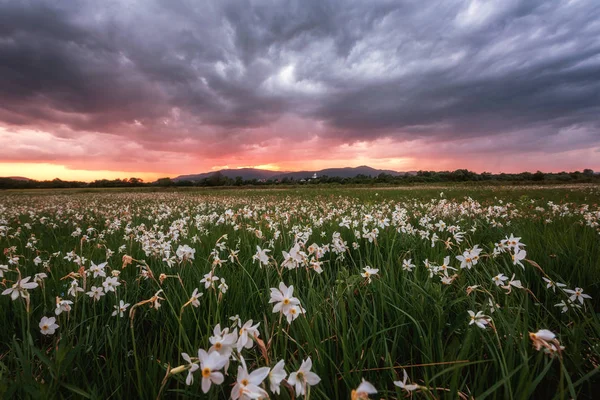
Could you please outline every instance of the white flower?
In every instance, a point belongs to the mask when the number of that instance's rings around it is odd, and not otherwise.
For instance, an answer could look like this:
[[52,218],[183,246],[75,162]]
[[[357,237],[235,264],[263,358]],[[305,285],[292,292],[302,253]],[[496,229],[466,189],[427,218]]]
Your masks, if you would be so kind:
[[521,237],[514,237],[512,233],[511,232],[510,238],[508,238],[502,241],[502,243],[511,249],[515,250],[515,251],[521,247],[525,246],[525,244],[521,243],[520,242]]
[[101,287],[92,286],[90,290],[91,291],[86,292],[86,293],[89,297],[95,299],[93,300],[97,301],[101,298],[100,297],[104,296],[103,288]]
[[402,266],[403,270],[405,270],[409,272],[413,272],[412,271],[415,267],[416,266],[412,263],[412,259],[407,259],[409,260],[403,260],[403,264]]
[[80,287],[79,288],[79,284],[77,280],[72,280],[69,288],[67,293],[71,296],[74,297],[76,297],[78,292],[84,292],[84,289]]
[[489,324],[489,317],[485,316],[482,311],[478,311],[476,315],[472,310],[468,310],[468,312],[470,316],[470,320],[469,325],[475,324],[482,329],[485,329],[487,324]]
[[34,282],[42,286],[43,280],[47,278],[47,274],[45,273],[38,273],[34,275]]
[[272,313],[282,312],[286,315],[292,307],[300,304],[300,301],[296,298],[292,296],[294,288],[291,284],[288,288],[282,281],[279,285],[279,289],[271,288],[271,297],[268,303],[276,303],[273,308]]
[[471,249],[463,252],[463,255],[459,256],[455,256],[457,260],[461,261],[460,269],[464,269],[466,268],[471,269],[473,265],[477,265],[480,253],[481,253],[482,249],[478,248],[478,245],[476,245]]
[[196,250],[187,245],[183,245],[183,246],[180,245],[176,251],[176,254],[180,261],[191,260],[195,259],[194,258],[195,252]]
[[272,393],[280,394],[280,387],[281,381],[287,376],[286,372],[284,368],[284,360],[280,360],[271,370],[269,373],[269,377],[270,389]]
[[570,295],[571,293],[570,300],[574,302],[576,300],[577,300],[582,304],[584,303],[584,299],[589,299],[593,298],[589,295],[585,294],[583,294],[583,289],[576,286],[575,290],[567,289],[563,290]]
[[561,313],[566,313],[568,311],[568,307],[564,300],[563,299],[560,303],[553,305],[556,307],[560,307],[561,309]]
[[4,273],[7,272],[8,272],[9,268],[8,270],[8,265],[1,265],[0,263],[0,278],[2,278],[4,277]]
[[193,384],[193,372],[194,372],[200,368],[200,367],[197,363],[193,363],[190,357],[187,353],[181,353],[183,359],[188,363],[190,367],[188,371],[188,374],[186,378],[186,385],[189,385],[188,386]]
[[93,277],[95,278],[99,276],[102,277],[106,277],[106,274],[104,270],[107,264],[107,262],[101,263],[97,265],[92,261],[91,264],[92,264],[89,269],[90,272],[93,272]]
[[494,313],[496,310],[496,309],[500,307],[497,303],[496,305],[492,299],[493,298],[488,298],[488,302],[490,309],[490,313]]
[[360,274],[365,278],[366,278],[368,283],[371,283],[371,276],[379,274],[378,273],[379,269],[375,269],[368,266],[367,266],[363,268],[364,272]]
[[450,257],[448,256],[446,256],[443,261],[442,265],[438,267],[438,270],[442,271],[445,276],[447,277],[448,275],[448,270],[452,270],[456,271],[456,268],[451,267],[449,266],[450,262]]
[[457,260],[461,262],[460,268],[463,269],[467,268],[471,270],[472,264],[472,259],[469,253],[469,252],[466,251],[462,254],[464,255],[456,256]]
[[57,299],[55,313],[58,317],[62,312],[68,312],[71,310],[71,306],[74,302],[67,300],[63,300],[57,297]]
[[561,346],[554,333],[546,329],[542,329],[534,333],[530,332],[529,336],[532,341],[534,346],[538,352],[542,347],[545,352],[551,355],[558,352],[559,353],[564,350],[564,346]]
[[2,295],[10,295],[12,300],[16,300],[20,297],[24,298],[28,298],[30,294],[26,291],[38,287],[38,283],[28,281],[32,278],[29,276],[19,280],[13,284],[11,288],[5,289],[2,293]]
[[551,340],[555,339],[556,335],[552,332],[546,329],[542,329],[537,332],[533,334],[532,335],[539,339],[547,341],[551,341]]
[[240,351],[244,348],[250,348],[253,346],[253,342],[252,337],[257,338],[259,335],[258,327],[260,324],[260,322],[252,326],[253,320],[249,320],[240,328],[239,333],[239,337],[237,343],[237,350]]
[[513,262],[514,265],[518,265],[525,269],[524,265],[520,262],[525,259],[526,255],[526,251],[518,248],[515,248],[515,253],[511,255]]
[[110,291],[115,292],[115,288],[121,285],[120,281],[119,283],[117,277],[109,277],[107,278],[106,278],[102,285],[103,285],[104,288],[106,293]]
[[515,274],[513,274],[509,282],[508,283],[508,287],[513,286],[517,288],[522,289],[523,287],[520,280],[515,280]]
[[203,279],[200,282],[205,284],[205,289],[207,289],[213,285],[213,282],[217,281],[220,279],[218,277],[214,275],[212,270],[207,274],[205,274]]
[[500,273],[492,278],[492,281],[498,286],[502,286],[504,283],[508,278],[504,274]]
[[306,311],[302,307],[298,305],[291,306],[284,314],[286,317],[288,323],[290,323],[297,318],[300,314],[304,314]]
[[266,254],[271,251],[268,249],[262,249],[258,246],[256,246],[257,248],[257,253],[252,257],[254,261],[258,260],[259,261],[259,265],[263,266],[261,265],[267,266],[269,263],[269,256]]
[[229,287],[228,286],[226,283],[224,278],[222,278],[220,279],[220,283],[218,287],[218,288],[221,292],[221,293],[225,294],[227,291]]
[[416,384],[407,384],[408,378],[408,374],[407,376],[406,370],[403,370],[403,380],[401,381],[395,381],[393,382],[395,386],[397,386],[406,391],[409,392],[416,390],[420,387]]
[[358,389],[352,391],[351,395],[351,399],[354,400],[364,399],[368,399],[369,394],[374,394],[378,393],[374,386],[363,378],[360,385],[356,388]]
[[259,368],[249,374],[244,360],[241,356],[241,364],[243,365],[238,366],[238,374],[236,383],[231,392],[231,398],[234,400],[240,399],[244,400],[249,399],[268,398],[268,393],[259,386],[269,374],[269,368],[265,367]]
[[551,288],[555,293],[556,291],[556,287],[562,288],[560,287],[566,287],[566,284],[555,282],[547,278],[543,277],[541,278],[547,283],[546,288],[549,289]]
[[202,392],[207,393],[210,389],[212,383],[219,385],[224,381],[224,377],[220,371],[228,361],[228,356],[223,356],[217,352],[207,353],[204,349],[199,349],[198,356],[201,365],[202,383]]
[[241,320],[239,316],[239,315],[236,314],[235,316],[229,317],[229,321],[230,319],[233,323],[232,327],[236,327],[234,326],[241,327],[242,325]]
[[190,299],[190,301],[191,305],[195,307],[199,307],[200,303],[199,302],[199,298],[203,296],[203,293],[198,293],[198,288],[195,288]]
[[313,386],[319,383],[321,379],[318,375],[310,371],[312,367],[312,362],[310,357],[302,362],[301,366],[298,371],[291,373],[288,379],[288,384],[295,386],[296,396],[305,395],[307,386]]
[[310,267],[316,272],[320,274],[323,272],[322,266],[323,262],[314,259],[310,261]]
[[281,266],[290,269],[296,268],[300,265],[304,264],[306,258],[306,254],[300,248],[300,244],[296,243],[290,251],[289,253],[283,251],[282,253],[284,257],[284,261],[282,262]]
[[210,353],[215,351],[227,357],[231,355],[234,346],[238,339],[237,327],[233,332],[229,333],[229,328],[225,328],[221,330],[220,324],[217,324],[212,331],[214,335],[209,338],[209,340],[212,345],[213,346],[209,349]]
[[113,310],[112,316],[116,316],[118,313],[119,317],[123,317],[123,314],[127,309],[130,305],[129,303],[125,304],[123,300],[120,300],[120,304],[119,305],[115,305],[113,306],[115,310],[114,312]]
[[47,335],[51,335],[55,333],[55,330],[60,326],[55,323],[56,321],[55,317],[50,317],[50,318],[43,316],[39,324],[39,327],[42,334]]

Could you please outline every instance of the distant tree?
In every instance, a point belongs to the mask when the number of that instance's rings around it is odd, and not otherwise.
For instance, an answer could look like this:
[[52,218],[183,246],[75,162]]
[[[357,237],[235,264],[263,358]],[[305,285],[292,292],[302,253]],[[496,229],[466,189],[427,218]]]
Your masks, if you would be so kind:
[[139,186],[143,184],[143,179],[134,177],[132,177],[127,180],[123,181],[126,182],[132,186]]
[[541,181],[545,179],[545,174],[542,172],[538,170],[534,175],[533,173],[533,178],[531,178],[535,181]]
[[206,182],[208,186],[222,186],[224,182],[224,179],[223,174],[219,171],[218,171],[208,176],[210,177],[206,178]]
[[174,185],[180,187],[189,187],[194,186],[194,182],[189,180],[179,180],[175,182],[174,181]]
[[492,173],[488,172],[482,172],[481,175],[481,179],[484,180],[492,180],[493,178],[493,177]]
[[168,177],[164,177],[166,178],[159,178],[155,183],[156,186],[166,187],[175,185],[175,182]]

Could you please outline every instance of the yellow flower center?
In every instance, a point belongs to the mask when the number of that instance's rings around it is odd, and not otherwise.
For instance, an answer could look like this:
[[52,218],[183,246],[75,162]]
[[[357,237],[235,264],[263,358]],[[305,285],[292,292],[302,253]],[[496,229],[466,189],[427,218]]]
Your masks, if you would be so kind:
[[222,347],[222,343],[218,342],[215,344],[215,346],[216,350],[220,350]]
[[42,330],[45,331],[49,329],[49,326],[46,324],[42,326]]
[[210,377],[211,373],[211,372],[210,368],[207,368],[207,367],[202,370],[202,375],[205,379],[206,378]]
[[290,300],[287,298],[286,298],[283,300],[283,304],[286,305],[290,304]]
[[301,381],[304,381],[304,376],[303,372],[298,372],[297,375],[297,379]]
[[243,379],[241,382],[242,385],[245,386],[249,384],[249,381],[247,379]]

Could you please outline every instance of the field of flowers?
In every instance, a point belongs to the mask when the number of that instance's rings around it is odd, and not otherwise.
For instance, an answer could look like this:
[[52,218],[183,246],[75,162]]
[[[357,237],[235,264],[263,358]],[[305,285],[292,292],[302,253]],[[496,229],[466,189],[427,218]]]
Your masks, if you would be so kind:
[[324,189],[177,191],[8,192],[0,195],[0,398],[138,398],[281,399],[453,398],[593,398],[600,385],[600,191],[596,186],[508,188]]

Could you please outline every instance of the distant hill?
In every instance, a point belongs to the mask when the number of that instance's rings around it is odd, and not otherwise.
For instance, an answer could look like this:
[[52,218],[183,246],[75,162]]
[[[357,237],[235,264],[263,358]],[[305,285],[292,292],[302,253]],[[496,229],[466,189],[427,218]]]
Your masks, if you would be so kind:
[[182,181],[186,180],[193,181],[199,181],[209,177],[218,172],[224,176],[233,179],[239,176],[246,180],[258,179],[273,180],[291,179],[298,180],[311,178],[316,174],[317,177],[326,176],[330,177],[351,178],[361,175],[375,177],[382,173],[388,174],[393,176],[410,175],[416,174],[413,172],[399,172],[391,170],[385,170],[377,169],[367,166],[360,166],[358,167],[332,168],[319,170],[311,170],[291,172],[274,171],[250,168],[234,169],[226,169],[196,174],[186,175],[182,175],[172,179],[175,181]]
[[186,180],[193,181],[199,181],[209,177],[218,172],[222,175],[229,178],[234,179],[239,176],[244,180],[261,179],[270,179],[274,176],[281,174],[281,171],[274,171],[250,168],[243,168],[239,169],[223,169],[218,171],[214,171],[188,175],[182,175],[172,179],[175,181],[182,181]]
[[25,177],[15,176],[11,176],[7,177],[2,177],[0,178],[6,179],[10,179],[22,181],[30,181],[31,179]]
[[382,173],[388,174],[394,176],[404,175],[406,173],[389,170],[376,169],[368,166],[360,166],[358,167],[332,168],[314,171],[303,171],[284,173],[274,176],[273,179],[283,179],[285,178],[297,180],[311,178],[315,173],[317,177],[323,176],[345,178],[351,178],[362,175],[375,177]]

